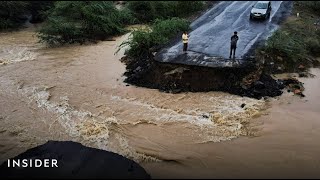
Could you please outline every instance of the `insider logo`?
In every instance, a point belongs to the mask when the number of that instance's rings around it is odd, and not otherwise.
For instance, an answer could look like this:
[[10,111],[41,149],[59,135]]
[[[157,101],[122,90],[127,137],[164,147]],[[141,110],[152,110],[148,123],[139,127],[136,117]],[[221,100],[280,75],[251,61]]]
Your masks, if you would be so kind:
[[10,168],[58,168],[58,161],[55,159],[8,159],[7,162],[7,167]]

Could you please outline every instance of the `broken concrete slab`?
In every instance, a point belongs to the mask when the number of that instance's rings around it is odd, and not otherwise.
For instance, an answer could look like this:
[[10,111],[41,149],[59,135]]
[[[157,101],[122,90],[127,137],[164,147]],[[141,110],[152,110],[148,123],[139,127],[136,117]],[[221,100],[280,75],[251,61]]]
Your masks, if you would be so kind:
[[234,58],[228,59],[223,57],[215,56],[211,56],[207,54],[190,51],[186,53],[181,52],[174,57],[173,57],[162,54],[156,54],[154,58],[156,61],[160,62],[178,64],[183,64],[188,65],[199,66],[215,68],[226,68],[224,67],[235,68],[244,67],[249,65],[255,63],[254,58],[253,56],[248,57],[244,58]]
[[[272,8],[273,10],[270,19],[260,22],[254,22],[249,20],[250,8],[255,2],[241,1],[223,1],[218,4],[196,20],[190,25],[191,31],[189,32],[188,53],[184,54],[182,51],[182,47],[181,36],[174,39],[158,52],[155,55],[155,60],[159,62],[200,66],[214,67],[236,67],[246,65],[248,58],[252,53],[256,46],[272,34],[272,32],[278,28],[279,23],[289,15],[292,7],[292,2],[281,1],[272,3]],[[230,51],[230,39],[234,31],[238,32],[239,39],[236,52],[236,57],[234,60],[228,59]]]

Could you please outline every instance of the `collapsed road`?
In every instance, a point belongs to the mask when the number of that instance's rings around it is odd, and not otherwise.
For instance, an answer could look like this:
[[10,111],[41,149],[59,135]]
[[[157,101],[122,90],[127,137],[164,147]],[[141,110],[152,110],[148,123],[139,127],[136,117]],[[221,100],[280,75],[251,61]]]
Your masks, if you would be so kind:
[[[176,39],[167,47],[163,49],[155,55],[155,60],[162,62],[177,63],[190,65],[194,65],[210,67],[231,67],[243,64],[248,57],[252,55],[252,51],[256,45],[266,39],[275,30],[279,27],[279,24],[283,18],[287,16],[292,6],[292,1],[272,1],[271,6],[272,8],[270,17],[265,20],[250,20],[250,12],[256,1],[222,1],[204,14],[190,25],[191,31],[189,34],[188,54],[183,54],[182,49],[183,44],[180,37]],[[238,32],[239,39],[236,52],[236,57],[237,61],[232,61],[228,59],[230,50],[230,38],[233,34],[234,30]]]
[[[270,75],[263,74],[264,63],[269,61],[262,56],[254,53],[255,48],[266,40],[285,18],[290,14],[293,4],[289,1],[280,1],[272,2],[272,10],[269,19],[262,21],[251,21],[249,17],[251,8],[255,2],[249,1],[236,1],[232,2],[226,1],[217,4],[192,23],[189,41],[189,46],[187,54],[182,54],[182,49],[181,34],[161,49],[156,52],[150,52],[151,56],[135,58],[127,57],[122,57],[122,62],[126,63],[125,82],[131,84],[139,86],[158,89],[161,91],[174,93],[187,92],[223,91],[238,95],[251,97],[259,99],[268,96],[272,97],[281,95],[284,82],[273,79]],[[228,59],[230,47],[230,38],[234,31],[238,31],[239,38],[235,61]]]

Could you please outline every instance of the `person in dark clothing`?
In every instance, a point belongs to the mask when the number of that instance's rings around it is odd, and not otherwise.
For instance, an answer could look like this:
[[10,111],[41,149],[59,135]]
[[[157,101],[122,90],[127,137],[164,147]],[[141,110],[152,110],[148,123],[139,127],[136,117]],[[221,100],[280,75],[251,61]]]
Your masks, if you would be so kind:
[[237,45],[237,42],[239,38],[236,31],[235,31],[233,36],[231,38],[231,43],[230,54],[229,58],[231,58],[233,52],[233,58],[235,58],[235,54]]

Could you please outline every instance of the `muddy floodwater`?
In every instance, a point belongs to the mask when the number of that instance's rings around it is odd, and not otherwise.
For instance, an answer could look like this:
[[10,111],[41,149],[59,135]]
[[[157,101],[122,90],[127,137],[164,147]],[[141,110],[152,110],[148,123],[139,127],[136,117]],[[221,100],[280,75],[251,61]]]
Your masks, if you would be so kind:
[[320,144],[318,139],[320,132],[319,69],[312,69],[311,73],[316,74],[315,78],[299,79],[306,84],[305,99],[286,93],[280,98],[274,98],[267,100],[258,100],[220,92],[171,94],[152,89],[130,86],[123,84],[125,67],[119,60],[123,55],[123,51],[115,54],[118,46],[129,34],[115,38],[114,41],[106,41],[84,46],[75,45],[55,48],[48,48],[38,43],[32,27],[21,31],[0,34],[0,161],[2,162],[30,148],[50,140],[69,140],[76,141],[88,146],[115,152],[140,163],[153,178],[174,178],[263,177],[320,177]]

